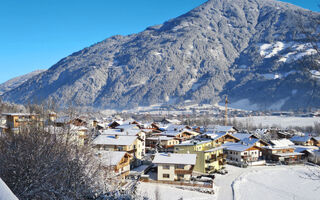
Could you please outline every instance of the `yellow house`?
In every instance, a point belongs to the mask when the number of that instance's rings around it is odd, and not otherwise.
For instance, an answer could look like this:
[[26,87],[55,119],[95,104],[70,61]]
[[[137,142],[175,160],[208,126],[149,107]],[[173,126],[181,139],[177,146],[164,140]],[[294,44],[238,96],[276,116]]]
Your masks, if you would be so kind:
[[219,146],[215,146],[217,145],[214,140],[206,139],[202,139],[204,140],[191,140],[180,143],[182,144],[175,145],[174,150],[175,153],[182,153],[186,154],[189,153],[193,154],[197,154],[197,158],[195,168],[194,166],[194,171],[196,171],[202,173],[212,173],[221,169],[222,169],[226,162],[225,157],[223,153],[223,147]]

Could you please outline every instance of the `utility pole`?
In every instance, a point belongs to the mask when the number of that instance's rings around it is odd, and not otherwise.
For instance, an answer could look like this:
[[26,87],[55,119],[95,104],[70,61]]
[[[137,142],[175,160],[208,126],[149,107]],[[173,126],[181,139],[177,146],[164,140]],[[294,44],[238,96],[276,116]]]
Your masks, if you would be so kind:
[[226,95],[225,100],[225,126],[229,125],[228,124],[228,112],[227,114],[228,108],[227,109],[228,102],[228,98]]

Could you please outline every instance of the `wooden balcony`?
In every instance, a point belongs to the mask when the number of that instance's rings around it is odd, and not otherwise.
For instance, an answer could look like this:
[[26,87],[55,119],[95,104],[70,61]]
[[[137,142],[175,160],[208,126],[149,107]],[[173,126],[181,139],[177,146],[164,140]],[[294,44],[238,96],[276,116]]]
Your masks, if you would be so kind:
[[179,169],[175,169],[175,174],[192,174],[192,171],[194,171],[190,169],[190,170]]

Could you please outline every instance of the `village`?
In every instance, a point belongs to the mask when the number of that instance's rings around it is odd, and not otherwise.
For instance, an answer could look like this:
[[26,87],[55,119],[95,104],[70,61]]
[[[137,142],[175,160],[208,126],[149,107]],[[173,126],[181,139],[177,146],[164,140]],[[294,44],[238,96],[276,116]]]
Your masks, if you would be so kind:
[[47,132],[57,134],[67,130],[71,139],[76,145],[89,146],[95,151],[96,158],[100,160],[104,168],[113,171],[113,179],[118,179],[121,186],[119,190],[136,190],[138,183],[148,184],[169,185],[176,187],[181,187],[185,190],[196,191],[210,195],[217,193],[215,179],[217,175],[221,179],[228,174],[233,173],[227,169],[244,168],[251,168],[255,166],[263,166],[268,167],[298,165],[302,166],[307,163],[320,165],[320,137],[313,133],[304,133],[289,129],[283,130],[277,128],[263,129],[257,129],[253,131],[241,130],[234,126],[209,124],[205,126],[195,126],[187,125],[177,119],[165,117],[158,121],[141,122],[132,118],[124,119],[118,115],[102,118],[96,118],[84,116],[60,116],[54,112],[50,112],[45,120],[39,114],[21,113],[1,113],[0,134],[19,134],[31,124],[41,127]]

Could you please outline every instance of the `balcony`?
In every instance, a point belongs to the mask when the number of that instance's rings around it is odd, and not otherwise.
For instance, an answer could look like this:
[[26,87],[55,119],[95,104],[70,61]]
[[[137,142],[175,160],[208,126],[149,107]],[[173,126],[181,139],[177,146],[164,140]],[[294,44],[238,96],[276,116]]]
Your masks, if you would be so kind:
[[175,174],[192,174],[193,169],[192,171],[192,169],[187,170],[181,169],[175,169]]

